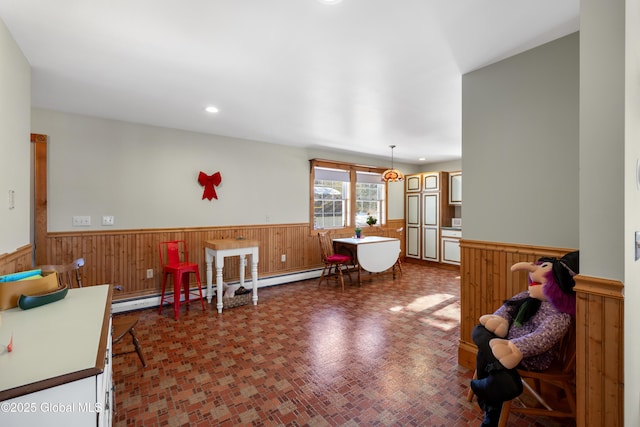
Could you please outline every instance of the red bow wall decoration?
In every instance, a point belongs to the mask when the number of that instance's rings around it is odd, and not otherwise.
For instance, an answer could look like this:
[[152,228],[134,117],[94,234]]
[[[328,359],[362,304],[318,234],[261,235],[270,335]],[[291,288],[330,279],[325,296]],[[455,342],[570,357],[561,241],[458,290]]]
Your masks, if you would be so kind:
[[213,198],[218,199],[215,189],[221,182],[222,178],[220,172],[216,172],[210,176],[201,171],[198,178],[198,182],[200,185],[205,187],[203,194],[202,199],[206,199],[210,200]]

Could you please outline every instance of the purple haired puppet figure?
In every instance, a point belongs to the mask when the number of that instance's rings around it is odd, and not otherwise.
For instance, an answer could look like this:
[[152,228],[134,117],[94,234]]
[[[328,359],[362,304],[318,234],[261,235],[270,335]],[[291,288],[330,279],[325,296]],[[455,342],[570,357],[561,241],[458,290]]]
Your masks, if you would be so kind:
[[574,275],[578,274],[579,260],[579,251],[566,254],[561,258],[541,258],[535,263],[523,262],[514,264],[510,271],[528,271],[528,290],[518,294],[508,300],[494,313],[481,316],[479,320],[480,324],[474,328],[472,336],[478,348],[476,363],[476,379],[471,380],[471,387],[478,399],[478,403],[485,415],[482,426],[497,426],[503,402],[517,397],[522,391],[522,383],[516,368],[520,367],[529,370],[543,370],[548,368],[557,355],[558,344],[569,328],[575,313]]

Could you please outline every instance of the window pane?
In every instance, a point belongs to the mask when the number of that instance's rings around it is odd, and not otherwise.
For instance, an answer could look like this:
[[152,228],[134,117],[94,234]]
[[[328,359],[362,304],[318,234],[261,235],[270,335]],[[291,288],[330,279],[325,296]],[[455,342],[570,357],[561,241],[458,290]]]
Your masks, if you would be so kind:
[[384,223],[384,213],[383,209],[384,203],[385,187],[380,174],[362,172],[358,172],[356,186],[356,226],[360,227],[367,226],[367,219],[370,215],[377,220],[376,224],[380,225]]
[[348,183],[339,180],[315,179],[314,184],[314,228],[316,229],[344,227],[346,222],[347,210]]

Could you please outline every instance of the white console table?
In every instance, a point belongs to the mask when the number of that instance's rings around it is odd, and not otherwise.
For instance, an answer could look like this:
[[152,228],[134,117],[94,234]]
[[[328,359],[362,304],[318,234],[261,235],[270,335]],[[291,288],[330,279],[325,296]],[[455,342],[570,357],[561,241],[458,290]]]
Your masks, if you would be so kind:
[[38,425],[85,426],[89,425],[108,426],[112,424],[113,393],[111,363],[111,332],[110,317],[112,289],[108,284],[70,290],[63,300],[27,310],[16,308],[0,312],[2,323],[0,327],[0,344],[6,347],[13,333],[13,352],[0,352],[0,426],[33,426]]
[[212,297],[212,282],[213,272],[212,270],[213,258],[215,258],[216,271],[217,307],[218,313],[222,313],[223,307],[223,270],[225,257],[236,256],[240,256],[240,265],[239,270],[241,286],[244,286],[244,275],[245,259],[246,255],[250,255],[251,263],[251,272],[253,296],[252,297],[253,304],[256,305],[258,300],[257,289],[257,267],[259,259],[258,251],[259,241],[255,240],[235,239],[223,239],[219,240],[210,240],[205,242],[205,255],[207,283],[207,299],[210,304]]

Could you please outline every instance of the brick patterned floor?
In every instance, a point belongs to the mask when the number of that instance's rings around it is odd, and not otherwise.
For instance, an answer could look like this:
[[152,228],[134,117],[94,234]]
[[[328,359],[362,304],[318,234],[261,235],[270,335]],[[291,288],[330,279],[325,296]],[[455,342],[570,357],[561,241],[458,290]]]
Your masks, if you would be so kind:
[[[119,426],[444,426],[479,426],[483,415],[475,403],[467,402],[465,396],[472,373],[457,364],[460,307],[459,302],[459,275],[454,271],[403,263],[403,274],[394,280],[390,274],[365,276],[361,287],[346,282],[345,292],[332,283],[318,287],[315,279],[259,289],[259,304],[236,307],[217,314],[215,303],[207,305],[204,313],[198,304],[181,307],[179,321],[173,321],[172,310],[167,306],[160,316],[154,308],[127,314],[139,318],[137,333],[144,347],[148,367],[143,369],[135,353],[116,357],[114,361],[115,404],[114,425]],[[509,425],[523,427],[561,425],[547,420],[511,415]],[[120,342],[115,350],[122,350]]]

